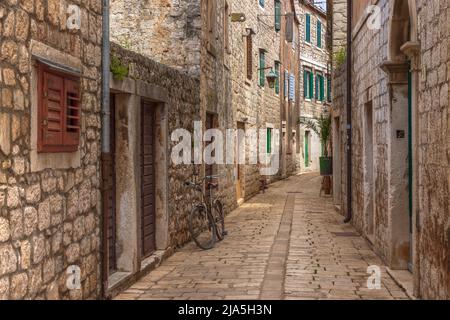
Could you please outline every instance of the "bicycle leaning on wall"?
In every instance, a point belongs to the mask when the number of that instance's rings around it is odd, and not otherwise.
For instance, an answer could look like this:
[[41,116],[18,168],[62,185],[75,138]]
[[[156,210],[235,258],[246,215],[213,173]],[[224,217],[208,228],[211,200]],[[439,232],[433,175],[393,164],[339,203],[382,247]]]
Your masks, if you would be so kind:
[[185,184],[201,194],[201,202],[195,204],[188,218],[188,227],[192,238],[201,249],[206,250],[213,248],[216,242],[223,240],[226,235],[224,218],[223,205],[218,197],[213,197],[213,190],[218,188],[218,184],[211,182],[221,177],[217,175],[207,176],[199,180],[195,174],[193,181],[186,181]]

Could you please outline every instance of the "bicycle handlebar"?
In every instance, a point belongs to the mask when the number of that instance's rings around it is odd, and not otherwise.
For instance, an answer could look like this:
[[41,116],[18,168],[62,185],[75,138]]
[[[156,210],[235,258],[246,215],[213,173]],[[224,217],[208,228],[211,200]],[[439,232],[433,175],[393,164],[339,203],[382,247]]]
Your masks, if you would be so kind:
[[211,176],[206,176],[199,181],[198,182],[186,181],[185,182],[185,186],[195,188],[201,188],[203,184],[206,180],[215,179],[217,179],[223,176],[224,175],[209,175]]

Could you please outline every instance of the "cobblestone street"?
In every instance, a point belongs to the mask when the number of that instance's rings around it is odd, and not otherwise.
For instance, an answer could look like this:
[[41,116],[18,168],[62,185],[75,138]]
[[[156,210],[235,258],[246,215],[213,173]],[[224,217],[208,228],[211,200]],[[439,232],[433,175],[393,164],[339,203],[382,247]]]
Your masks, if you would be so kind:
[[[284,181],[273,184],[265,195],[258,195],[230,214],[226,220],[229,236],[210,251],[201,251],[192,243],[182,248],[155,270],[118,296],[116,299],[300,299],[408,299],[407,295],[391,278],[385,271],[381,261],[370,248],[367,242],[356,234],[351,226],[342,224],[343,218],[336,214],[331,199],[319,197],[320,179],[315,173],[291,177]],[[368,277],[367,268],[371,265],[379,265],[382,271],[382,286],[380,290],[369,290],[366,285]]]

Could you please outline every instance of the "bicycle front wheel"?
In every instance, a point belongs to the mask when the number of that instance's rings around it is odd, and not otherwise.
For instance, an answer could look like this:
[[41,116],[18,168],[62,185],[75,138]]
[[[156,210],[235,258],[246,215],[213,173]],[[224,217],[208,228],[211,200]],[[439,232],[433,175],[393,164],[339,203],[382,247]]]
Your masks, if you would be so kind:
[[212,213],[214,221],[216,232],[217,237],[220,242],[224,239],[226,233],[225,228],[225,219],[223,209],[223,205],[220,200],[215,200],[213,204]]
[[188,225],[190,233],[192,238],[199,247],[204,250],[212,249],[216,241],[216,232],[213,220],[207,209],[205,205],[201,205],[195,207],[192,211],[189,217],[188,221]]

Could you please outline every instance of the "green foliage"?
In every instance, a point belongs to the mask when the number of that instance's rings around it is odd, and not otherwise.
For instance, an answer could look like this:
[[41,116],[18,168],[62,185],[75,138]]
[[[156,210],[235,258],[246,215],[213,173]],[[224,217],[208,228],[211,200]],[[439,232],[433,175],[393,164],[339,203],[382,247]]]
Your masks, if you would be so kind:
[[331,137],[331,115],[326,116],[322,115],[318,118],[300,118],[300,123],[317,134],[323,146],[324,156],[328,158],[328,149]]
[[110,71],[112,72],[114,79],[122,81],[125,77],[127,77],[129,73],[129,66],[123,65],[120,60],[117,57],[113,56],[111,58]]
[[337,69],[341,67],[345,62],[347,58],[347,54],[346,49],[345,47],[340,47],[334,54],[334,62],[335,66]]
[[131,40],[128,38],[123,38],[118,41],[119,45],[123,47],[123,48],[127,50],[131,50],[133,48]]

